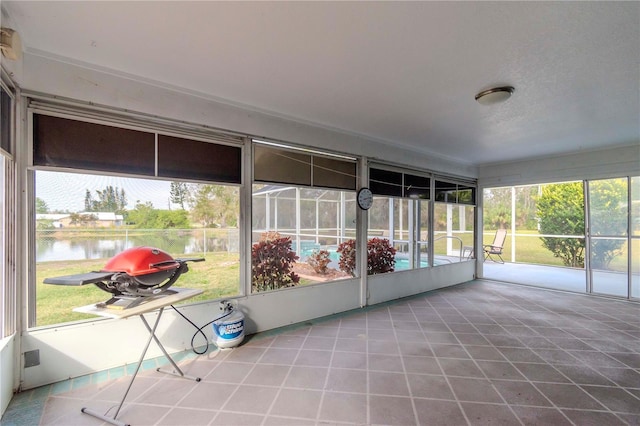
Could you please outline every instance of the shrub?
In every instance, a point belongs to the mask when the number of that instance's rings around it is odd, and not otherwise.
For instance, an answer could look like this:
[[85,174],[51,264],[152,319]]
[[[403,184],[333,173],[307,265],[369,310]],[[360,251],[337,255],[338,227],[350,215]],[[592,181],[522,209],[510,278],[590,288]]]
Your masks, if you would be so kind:
[[[537,202],[537,213],[540,223],[540,233],[555,235],[584,235],[585,229],[583,183],[578,181],[544,186]],[[593,180],[589,185],[590,225],[592,236],[605,235],[625,235],[627,231],[627,212],[628,208],[626,179]],[[541,237],[544,247],[549,250],[567,266],[584,268],[585,240],[581,238]],[[597,238],[591,240],[590,254],[591,268],[608,270],[612,260],[623,253],[624,241],[612,238]]]
[[323,275],[327,273],[328,265],[331,261],[328,250],[314,250],[308,258],[307,263],[313,268],[316,273]]
[[339,245],[336,252],[340,253],[339,264],[339,268],[343,271],[351,275],[351,276],[355,276],[356,257],[355,244],[355,240],[347,240]]
[[[391,246],[389,240],[382,238],[373,238],[367,241],[367,274],[370,275],[389,272],[393,272],[395,268],[395,257],[396,249]],[[340,269],[345,272],[355,276],[356,255],[355,246],[355,240],[349,240],[340,244],[337,250],[340,254],[339,265]]]
[[276,232],[263,233],[259,242],[253,244],[251,256],[252,264],[252,288],[254,292],[270,290],[286,287],[292,287],[299,283],[300,277],[292,271],[292,264],[299,258],[291,248],[292,245],[290,237],[282,237]]
[[395,267],[395,257],[396,249],[391,246],[389,240],[382,238],[374,238],[367,241],[367,257],[368,261],[367,270],[368,275],[391,272],[393,272]]
[[[537,201],[537,214],[540,224],[539,233],[553,235],[583,235],[585,226],[584,217],[584,203],[582,182],[571,182],[544,186],[541,194]],[[565,266],[574,267],[584,267],[585,239],[575,238],[541,237],[543,246],[553,253],[554,257],[560,258]]]

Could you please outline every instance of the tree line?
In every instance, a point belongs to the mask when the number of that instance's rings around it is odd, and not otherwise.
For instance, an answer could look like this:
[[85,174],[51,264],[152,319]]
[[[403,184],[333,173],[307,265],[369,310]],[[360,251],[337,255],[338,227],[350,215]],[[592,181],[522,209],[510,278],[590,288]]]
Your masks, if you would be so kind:
[[[175,209],[158,209],[149,201],[144,201],[137,200],[133,209],[127,209],[128,201],[125,189],[114,186],[108,186],[94,191],[86,190],[84,201],[84,212],[70,212],[71,223],[80,226],[89,226],[97,220],[96,212],[110,212],[123,216],[124,223],[134,228],[151,229],[189,228],[196,224],[206,227],[234,227],[238,225],[239,217],[239,192],[237,187],[217,185],[195,184],[180,182],[171,182],[169,200],[179,208]],[[50,213],[46,201],[36,197],[36,213]]]

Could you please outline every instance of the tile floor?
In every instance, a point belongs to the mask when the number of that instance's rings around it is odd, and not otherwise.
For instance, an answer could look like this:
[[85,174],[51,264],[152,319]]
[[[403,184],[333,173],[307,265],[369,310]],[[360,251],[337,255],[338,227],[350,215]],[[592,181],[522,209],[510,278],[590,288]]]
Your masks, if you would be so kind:
[[[640,425],[640,304],[486,281],[474,282],[269,333],[253,336],[239,348],[182,359],[181,365],[187,373],[203,377],[199,383],[147,370],[139,374],[117,419],[135,425],[298,425],[331,424],[461,425],[474,424],[539,425]],[[36,412],[41,425],[99,425],[105,423],[79,412],[85,406],[112,414],[128,383],[127,376],[66,388],[58,383],[16,396],[3,421],[10,425],[33,424],[21,419],[20,413]]]

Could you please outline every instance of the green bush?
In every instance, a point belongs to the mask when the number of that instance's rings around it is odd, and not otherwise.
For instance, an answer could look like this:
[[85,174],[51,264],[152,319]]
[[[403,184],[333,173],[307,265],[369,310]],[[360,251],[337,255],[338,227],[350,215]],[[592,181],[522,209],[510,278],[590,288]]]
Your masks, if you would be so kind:
[[[584,203],[582,182],[572,182],[549,185],[545,185],[542,189],[542,193],[537,201],[537,214],[540,225],[540,233],[552,235],[584,235]],[[573,238],[541,237],[544,247],[551,251],[555,257],[560,258],[564,265],[572,267],[584,267],[585,239]]]
[[[541,234],[560,235],[585,235],[584,200],[582,181],[543,186],[541,197],[537,200],[537,212],[540,222],[540,230]],[[591,215],[591,236],[616,236],[625,235],[627,231],[627,187],[625,178],[590,181],[589,200]],[[544,246],[563,262],[567,266],[584,268],[585,240],[581,238],[540,237]],[[609,269],[612,260],[623,253],[624,241],[607,238],[594,238],[591,243],[590,254],[591,267],[597,269]]]

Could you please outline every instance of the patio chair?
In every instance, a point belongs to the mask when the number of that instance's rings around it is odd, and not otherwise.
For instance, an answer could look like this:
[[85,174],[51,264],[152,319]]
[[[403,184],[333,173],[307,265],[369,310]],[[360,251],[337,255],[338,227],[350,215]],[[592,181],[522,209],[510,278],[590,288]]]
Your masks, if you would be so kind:
[[[501,256],[503,249],[504,243],[506,239],[507,231],[506,229],[498,229],[494,237],[493,243],[489,245],[483,245],[483,249],[485,254],[485,260],[490,259],[494,262],[504,264],[504,260]],[[491,256],[495,256],[499,257],[500,261],[498,261]]]

